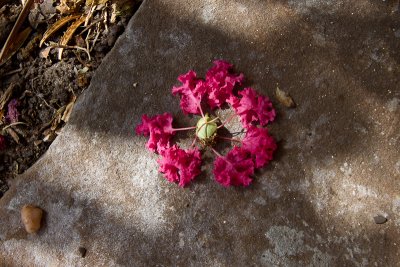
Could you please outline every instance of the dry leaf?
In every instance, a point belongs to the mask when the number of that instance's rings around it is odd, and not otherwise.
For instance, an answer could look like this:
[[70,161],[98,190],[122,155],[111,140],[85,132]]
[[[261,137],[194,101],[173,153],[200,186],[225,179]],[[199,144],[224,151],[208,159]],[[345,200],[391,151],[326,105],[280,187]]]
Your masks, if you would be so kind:
[[43,139],[44,142],[51,142],[55,140],[53,139],[55,139],[57,135],[53,132],[50,132],[50,133],[46,135]]
[[66,106],[65,110],[61,119],[65,122],[68,122],[69,119],[74,106],[76,100],[76,96],[74,96],[71,102]]
[[15,84],[13,83],[12,82],[4,93],[0,98],[0,111],[4,110],[4,108],[8,102],[12,95],[13,91],[15,87]]
[[81,8],[83,4],[83,0],[61,0],[59,5],[55,8],[62,14],[69,14],[78,12]]
[[86,6],[99,5],[104,5],[109,1],[107,0],[86,0],[85,4]]
[[[27,32],[28,28],[26,29],[21,33],[19,31],[26,17],[29,13],[34,0],[27,0],[12,29],[0,53],[0,66],[5,63],[18,49],[23,43],[25,41],[29,34],[26,35],[26,30]],[[15,48],[19,43],[19,46],[16,50]],[[14,50],[15,50],[14,53],[10,52]],[[21,42],[21,39],[25,40]],[[25,38],[22,37],[27,37]]]
[[58,126],[61,122],[62,116],[66,108],[66,106],[64,106],[60,108],[56,111],[56,113],[53,118],[51,125],[51,131],[54,131]]
[[44,141],[40,140],[36,140],[33,142],[35,146],[38,146]]
[[53,34],[66,24],[71,21],[76,19],[80,17],[80,15],[69,15],[71,16],[64,17],[59,20],[52,25],[44,34],[41,41],[40,42],[39,47],[41,47],[46,40]]
[[50,52],[50,50],[53,48],[50,46],[48,47],[47,47],[41,50],[39,54],[40,57],[43,58],[47,58]]
[[16,125],[13,125],[12,128],[16,133],[26,139],[27,136],[25,132],[21,129],[16,127]]
[[7,128],[6,131],[13,139],[18,145],[19,143],[19,141],[20,139],[18,135],[13,129],[9,128]]
[[277,87],[275,93],[275,95],[278,101],[286,107],[291,108],[295,107],[296,105],[291,96],[287,93],[281,90]]
[[82,88],[82,87],[86,87],[89,83],[89,79],[87,75],[88,74],[82,73],[78,73],[77,78],[77,85]]
[[[86,17],[81,17],[72,24],[67,30],[62,37],[59,43],[59,45],[60,45],[64,46],[68,44],[69,41],[72,37],[77,28],[84,22],[85,22]],[[62,58],[62,54],[63,48],[59,48],[58,53],[58,57],[60,61]]]
[[29,26],[26,29],[21,32],[10,42],[8,44],[7,48],[5,49],[4,50],[5,46],[3,48],[1,57],[0,66],[4,64],[7,61],[14,55],[27,39],[29,36],[32,30]]
[[21,48],[20,53],[19,51],[18,59],[21,60],[21,59],[24,60],[28,58],[31,55],[32,51],[36,50],[38,42],[40,41],[41,37],[41,35],[39,34],[35,34],[32,36],[34,36],[27,44],[25,47]]
[[4,121],[5,111],[4,110],[0,110],[0,125],[4,124],[6,122]]

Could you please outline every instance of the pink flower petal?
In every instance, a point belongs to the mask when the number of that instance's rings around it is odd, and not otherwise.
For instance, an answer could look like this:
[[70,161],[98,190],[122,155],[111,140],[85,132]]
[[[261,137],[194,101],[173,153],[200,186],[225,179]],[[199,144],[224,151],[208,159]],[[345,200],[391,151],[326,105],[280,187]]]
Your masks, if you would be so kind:
[[255,162],[255,167],[260,168],[268,164],[272,160],[274,151],[276,150],[277,146],[274,139],[269,134],[267,128],[259,128],[252,126],[247,130],[246,135],[242,142],[242,148],[250,152],[252,157]]
[[19,103],[17,99],[12,99],[8,104],[8,106],[6,118],[10,123],[13,123],[18,122],[18,118],[20,114],[17,109],[17,108],[19,105]]
[[200,79],[198,79],[196,73],[193,71],[189,71],[188,73],[180,75],[177,79],[183,84],[180,86],[171,88],[174,95],[178,94],[181,98],[180,104],[182,111],[186,114],[200,114],[201,102],[206,93],[206,88],[204,82]]
[[213,67],[209,69],[206,75],[206,81],[208,93],[207,97],[207,101],[209,105],[212,109],[219,107],[226,103],[226,100],[232,95],[235,85],[239,85],[243,82],[244,78],[243,74],[236,74],[231,72],[232,66],[231,64],[225,61],[221,60],[216,60]]
[[172,122],[173,118],[171,114],[165,113],[161,115],[157,115],[153,117],[149,117],[146,115],[142,115],[142,123],[138,125],[135,130],[137,134],[148,136],[150,135],[149,141],[147,142],[146,146],[150,151],[155,152],[161,153],[166,148],[170,147],[170,140],[174,133],[172,126]]
[[162,156],[158,161],[160,166],[159,171],[163,173],[166,179],[171,182],[177,182],[179,186],[183,187],[187,185],[201,172],[200,168],[201,164],[201,156],[200,152],[196,147],[195,149],[186,151],[181,149],[176,145],[166,149],[162,152]]
[[253,123],[258,123],[264,126],[270,122],[274,120],[276,114],[271,102],[268,97],[259,94],[251,88],[246,88],[240,92],[239,90],[239,95],[243,97],[239,98],[233,96],[229,98],[227,102],[231,104],[235,111],[240,117],[242,123],[245,128],[249,128]]
[[254,164],[252,159],[250,153],[242,148],[238,147],[234,147],[225,157],[217,157],[214,163],[214,168],[213,172],[217,181],[224,186],[241,186],[239,185],[248,186],[252,182],[252,178],[249,176],[254,174]]

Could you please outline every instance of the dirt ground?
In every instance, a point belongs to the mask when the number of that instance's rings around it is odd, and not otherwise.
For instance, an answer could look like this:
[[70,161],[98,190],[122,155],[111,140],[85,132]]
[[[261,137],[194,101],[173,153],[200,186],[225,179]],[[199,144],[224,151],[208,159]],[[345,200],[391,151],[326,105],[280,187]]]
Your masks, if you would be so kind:
[[[49,0],[35,5],[23,25],[33,27],[31,34],[14,56],[0,67],[0,106],[0,135],[3,139],[5,144],[2,148],[0,143],[0,198],[8,189],[8,183],[18,174],[22,173],[39,159],[48,148],[68,119],[68,114],[78,96],[88,87],[92,74],[99,65],[104,57],[113,46],[117,38],[124,30],[129,19],[138,7],[140,3],[136,3],[130,11],[116,17],[109,23],[102,23],[102,19],[111,17],[114,6],[106,4],[100,7],[93,12],[92,20],[95,24],[91,37],[86,28],[80,27],[69,44],[76,45],[85,38],[91,44],[90,59],[86,52],[78,49],[64,49],[61,60],[57,60],[58,53],[57,48],[51,49],[49,55],[43,56],[44,46],[39,49],[39,43],[46,30],[64,15],[55,9],[48,10],[51,2],[53,7],[61,6],[61,2]],[[0,1],[0,48],[4,44],[22,8],[19,1]],[[58,42],[69,23],[51,37],[51,41]],[[31,25],[37,23],[31,14],[37,14],[38,8],[42,16],[39,25]],[[9,115],[13,108],[9,104],[14,102],[14,110],[17,114],[15,119],[10,120]]]

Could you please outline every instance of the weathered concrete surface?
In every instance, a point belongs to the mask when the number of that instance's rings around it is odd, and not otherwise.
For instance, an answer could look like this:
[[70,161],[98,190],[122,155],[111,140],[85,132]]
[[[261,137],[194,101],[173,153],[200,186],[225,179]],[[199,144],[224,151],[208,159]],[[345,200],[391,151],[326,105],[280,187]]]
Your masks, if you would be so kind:
[[[14,186],[0,201],[0,266],[358,266],[400,266],[400,157],[399,153],[400,45],[400,15],[391,1],[238,1],[189,1],[155,0],[145,2],[131,22],[127,31],[98,70],[90,87],[79,101],[69,124],[40,161],[17,180]],[[298,108],[288,111],[275,102],[279,115],[278,121],[271,126],[271,132],[282,141],[275,161],[267,168],[257,173],[255,183],[249,188],[223,188],[213,181],[209,168],[205,168],[202,176],[186,190],[165,181],[157,171],[156,156],[144,150],[145,138],[135,136],[132,131],[143,113],[153,114],[168,111],[180,117],[178,100],[169,94],[177,76],[191,68],[204,73],[216,57],[229,60],[248,77],[248,85],[271,96],[277,83],[284,90],[289,91],[298,104]],[[46,211],[45,227],[36,235],[26,235],[18,211],[26,203],[37,204]],[[389,221],[380,225],[374,223],[373,217],[380,214],[386,216]],[[79,246],[87,249],[86,257],[82,258],[78,251]]]

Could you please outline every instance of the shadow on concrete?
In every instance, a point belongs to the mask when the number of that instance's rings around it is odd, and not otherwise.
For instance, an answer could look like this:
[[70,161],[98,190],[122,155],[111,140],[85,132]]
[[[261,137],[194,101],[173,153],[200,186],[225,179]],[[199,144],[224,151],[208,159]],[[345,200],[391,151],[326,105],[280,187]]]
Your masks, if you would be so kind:
[[[97,203],[84,198],[72,199],[71,209],[84,206],[81,216],[73,222],[81,237],[94,243],[80,244],[89,250],[84,261],[96,256],[92,252],[112,258],[117,264],[130,265],[133,261],[139,265],[185,265],[198,262],[231,266],[258,265],[264,255],[266,264],[276,260],[298,263],[319,262],[314,257],[321,255],[321,264],[331,258],[337,266],[357,265],[367,259],[368,264],[396,266],[398,249],[392,245],[399,233],[392,225],[376,226],[372,220],[361,220],[362,225],[354,225],[343,216],[328,215],[329,209],[336,201],[325,203],[326,209],[318,210],[305,190],[300,188],[313,169],[331,165],[331,159],[343,160],[376,150],[374,140],[379,133],[368,109],[370,105],[383,105],[399,94],[399,42],[391,29],[400,27],[398,15],[389,14],[389,8],[383,3],[370,2],[371,8],[378,13],[352,15],[352,4],[333,14],[312,8],[303,14],[295,13],[285,1],[254,1],[259,7],[268,9],[274,3],[279,8],[282,20],[289,19],[283,25],[257,37],[241,36],[232,31],[225,32],[202,22],[176,16],[180,11],[161,3],[145,2],[134,19],[134,28],[125,33],[131,43],[118,42],[108,59],[98,70],[89,89],[80,100],[70,121],[71,125],[84,133],[106,135],[110,138],[123,138],[136,139],[133,130],[143,114],[173,113],[179,125],[186,125],[189,121],[180,114],[178,100],[169,93],[178,75],[192,68],[203,74],[214,59],[221,58],[231,61],[247,78],[247,84],[272,97],[276,84],[290,93],[298,104],[296,110],[286,110],[272,98],[279,115],[277,122],[271,125],[271,132],[283,143],[279,150],[279,160],[258,173],[254,184],[249,188],[223,188],[212,182],[201,181],[185,191],[159,180],[174,193],[165,197],[166,205],[175,207],[165,215],[170,224],[160,232],[149,233],[107,212]],[[293,252],[279,252],[279,247],[265,236],[276,225],[289,226],[303,237],[281,237],[288,247],[299,242],[304,245]],[[45,210],[48,203],[71,199],[71,189],[58,188],[42,183],[42,191],[53,192],[54,200],[36,198]],[[334,199],[337,192],[337,183],[327,183],[327,194]],[[49,237],[48,247],[61,242],[62,236]],[[1,226],[2,230],[11,226],[6,223]],[[64,247],[56,248],[62,256]],[[4,218],[10,218],[17,215],[9,213]],[[205,170],[205,176],[211,176],[210,171]],[[394,184],[395,177],[389,177],[390,182]],[[10,201],[5,195],[2,203]],[[280,182],[274,188],[275,178]],[[27,238],[21,231],[20,238]],[[46,229],[39,235],[47,235]]]

